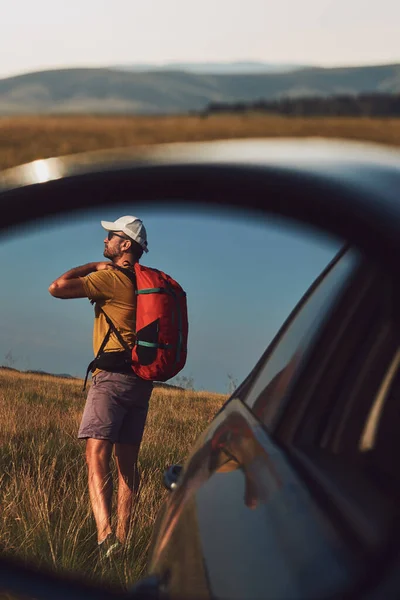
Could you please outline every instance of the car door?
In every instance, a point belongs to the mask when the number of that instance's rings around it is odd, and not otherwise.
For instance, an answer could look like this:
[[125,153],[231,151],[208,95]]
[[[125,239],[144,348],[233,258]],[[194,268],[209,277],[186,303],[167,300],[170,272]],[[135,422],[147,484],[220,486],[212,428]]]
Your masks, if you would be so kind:
[[[177,487],[170,496],[158,521],[149,566],[150,573],[157,575],[170,595],[180,597],[255,598],[321,598],[349,591],[361,581],[387,540],[395,506],[389,496],[382,493],[360,474],[345,454],[344,465],[329,450],[339,443],[344,444],[351,424],[353,435],[362,435],[363,427],[356,419],[359,403],[364,405],[363,415],[367,418],[396,352],[397,342],[393,318],[392,291],[380,271],[351,249],[344,249],[320,276],[299,304],[251,373],[226,404],[198,441],[187,461]],[[360,506],[351,495],[355,490],[346,488],[342,479],[358,490],[358,502],[371,493],[371,501]],[[349,394],[353,404],[351,411],[346,400]],[[338,495],[333,500],[332,486]]]

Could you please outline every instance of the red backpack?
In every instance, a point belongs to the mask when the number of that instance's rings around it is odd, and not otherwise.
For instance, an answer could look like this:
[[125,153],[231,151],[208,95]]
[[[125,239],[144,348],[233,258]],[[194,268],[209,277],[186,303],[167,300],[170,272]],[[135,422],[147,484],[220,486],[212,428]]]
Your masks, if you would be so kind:
[[179,284],[168,275],[161,271],[135,263],[137,305],[136,312],[136,343],[132,350],[132,367],[136,374],[144,379],[165,381],[173,377],[182,370],[186,362],[187,354],[188,323],[186,294]]
[[[147,380],[166,381],[173,377],[182,370],[186,362],[187,354],[188,323],[186,294],[180,285],[173,279],[162,271],[135,263],[134,271],[120,267],[116,267],[122,272],[129,277],[134,285],[137,299],[136,316],[136,339],[134,347],[130,348],[105,312],[100,308],[109,326],[109,330],[94,361],[89,365],[87,373],[96,368],[102,368],[103,358],[105,364],[116,355],[123,354],[118,352],[103,352],[112,330],[124,348],[125,362],[129,363],[134,372],[140,377]],[[107,365],[103,370],[108,370]]]

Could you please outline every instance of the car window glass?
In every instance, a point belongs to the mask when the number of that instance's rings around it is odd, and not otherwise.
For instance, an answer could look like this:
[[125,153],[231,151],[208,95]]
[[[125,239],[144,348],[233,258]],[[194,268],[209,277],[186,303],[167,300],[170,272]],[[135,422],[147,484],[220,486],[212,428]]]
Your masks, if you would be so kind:
[[272,352],[268,357],[255,379],[245,399],[246,403],[263,422],[267,426],[271,426],[272,421],[276,414],[282,399],[304,355],[311,346],[315,335],[350,276],[360,261],[359,254],[354,251],[347,251],[326,275],[318,285],[281,336]]

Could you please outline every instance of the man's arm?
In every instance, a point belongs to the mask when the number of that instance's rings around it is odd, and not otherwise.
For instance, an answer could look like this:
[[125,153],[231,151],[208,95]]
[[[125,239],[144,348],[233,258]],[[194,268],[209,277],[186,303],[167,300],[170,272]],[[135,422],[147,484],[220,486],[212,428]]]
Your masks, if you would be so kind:
[[50,294],[54,297],[63,299],[80,298],[87,297],[83,284],[80,278],[84,277],[92,272],[106,269],[113,268],[113,264],[110,262],[92,262],[72,269],[68,271],[55,280],[49,287]]

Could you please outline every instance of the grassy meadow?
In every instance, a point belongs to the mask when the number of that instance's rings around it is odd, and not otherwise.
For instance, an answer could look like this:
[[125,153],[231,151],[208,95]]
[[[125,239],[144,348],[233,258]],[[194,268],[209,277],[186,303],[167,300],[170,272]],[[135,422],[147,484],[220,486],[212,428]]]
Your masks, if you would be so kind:
[[90,507],[84,453],[85,443],[76,438],[86,395],[82,390],[82,381],[30,374],[2,368],[0,372],[0,548],[2,552],[59,571],[70,570],[81,576],[101,578],[109,584],[122,587],[135,581],[144,573],[151,531],[158,508],[168,493],[162,485],[162,474],[165,467],[183,460],[194,441],[212,419],[226,399],[225,395],[164,388],[154,388],[139,459],[142,476],[141,490],[134,512],[126,557],[110,571],[103,571],[98,561],[96,530]]
[[146,144],[237,138],[262,137],[294,137],[317,136],[369,141],[393,145],[400,145],[400,119],[348,118],[297,118],[251,113],[239,115],[213,115],[206,118],[189,116],[43,116],[0,117],[0,170],[37,159],[86,151]]

